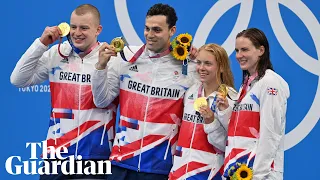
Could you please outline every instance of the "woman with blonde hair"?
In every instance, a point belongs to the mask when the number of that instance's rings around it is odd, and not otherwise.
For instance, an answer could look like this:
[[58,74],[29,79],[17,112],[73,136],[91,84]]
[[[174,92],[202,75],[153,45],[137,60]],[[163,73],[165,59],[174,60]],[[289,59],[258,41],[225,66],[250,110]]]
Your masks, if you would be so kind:
[[223,170],[224,152],[226,144],[228,120],[225,115],[225,111],[230,111],[233,100],[238,94],[234,89],[234,81],[232,73],[230,69],[230,64],[228,56],[225,50],[220,46],[216,44],[208,44],[203,46],[198,50],[198,54],[196,58],[197,68],[197,72],[199,75],[200,82],[195,84],[189,88],[184,97],[184,108],[183,117],[179,134],[178,141],[174,158],[174,163],[168,179],[185,179],[189,178],[200,179],[222,179]]

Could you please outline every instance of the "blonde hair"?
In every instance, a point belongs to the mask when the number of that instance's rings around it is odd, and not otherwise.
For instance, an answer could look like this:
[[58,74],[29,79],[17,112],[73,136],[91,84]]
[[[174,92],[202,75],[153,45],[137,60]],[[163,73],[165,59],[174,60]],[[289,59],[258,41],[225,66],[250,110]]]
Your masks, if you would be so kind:
[[100,13],[98,9],[94,6],[90,4],[84,4],[79,6],[74,10],[74,12],[75,14],[80,16],[85,14],[90,13],[94,16],[97,21],[98,25],[100,25]]
[[202,50],[204,50],[212,54],[215,58],[217,63],[218,69],[216,73],[217,80],[219,84],[225,84],[230,87],[234,88],[234,79],[233,75],[231,71],[230,65],[230,61],[228,57],[227,53],[224,48],[216,44],[210,43],[212,44],[206,44],[199,48],[199,52]]

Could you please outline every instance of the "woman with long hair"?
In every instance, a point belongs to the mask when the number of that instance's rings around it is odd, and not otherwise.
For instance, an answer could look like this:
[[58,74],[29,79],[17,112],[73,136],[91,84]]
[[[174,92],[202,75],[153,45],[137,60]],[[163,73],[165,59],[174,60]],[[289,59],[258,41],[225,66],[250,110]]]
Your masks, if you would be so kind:
[[242,31],[237,35],[235,44],[236,58],[243,72],[243,78],[238,99],[236,102],[232,112],[230,112],[231,117],[229,123],[227,145],[225,153],[225,164],[224,177],[234,177],[245,176],[250,179],[258,180],[263,179],[274,179],[278,180],[283,179],[284,147],[285,127],[286,118],[287,100],[289,96],[289,87],[287,83],[281,76],[274,72],[270,57],[269,43],[264,33],[256,27]]
[[[229,119],[225,119],[225,111],[232,108],[227,105],[233,103],[231,99],[236,97],[237,93],[234,89],[234,81],[232,73],[230,69],[230,64],[228,56],[225,50],[217,44],[208,44],[203,46],[198,50],[198,54],[196,58],[197,68],[197,73],[199,74],[200,82],[195,84],[189,88],[184,97],[184,111],[175,154],[174,159],[174,163],[170,174],[169,179],[185,179],[189,178],[198,179],[222,179],[223,171],[224,152],[226,144],[227,132],[228,123]],[[219,88],[223,88],[222,92],[219,92]],[[202,99],[202,101],[197,100]]]

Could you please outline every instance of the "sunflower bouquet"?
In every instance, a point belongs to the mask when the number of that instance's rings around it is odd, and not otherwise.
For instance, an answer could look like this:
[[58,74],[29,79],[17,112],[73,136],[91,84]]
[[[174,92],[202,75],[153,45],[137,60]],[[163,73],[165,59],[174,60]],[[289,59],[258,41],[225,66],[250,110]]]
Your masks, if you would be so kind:
[[191,47],[192,36],[190,34],[186,33],[185,34],[181,34],[177,36],[177,37],[172,40],[170,48],[172,56],[178,60],[185,61],[183,60],[187,60],[186,59]]
[[229,169],[228,172],[230,179],[231,180],[252,180],[253,174],[252,169],[247,166],[246,164],[237,163]]

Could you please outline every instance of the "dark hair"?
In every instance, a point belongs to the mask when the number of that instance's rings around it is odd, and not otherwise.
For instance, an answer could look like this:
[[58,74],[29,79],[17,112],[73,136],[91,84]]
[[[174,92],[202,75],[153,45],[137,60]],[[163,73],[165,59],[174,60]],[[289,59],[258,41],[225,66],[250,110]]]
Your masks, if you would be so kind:
[[169,29],[176,25],[176,22],[178,19],[174,8],[166,4],[159,3],[154,5],[148,10],[146,17],[151,16],[159,15],[163,15],[166,16],[166,21],[169,26]]
[[[257,49],[263,46],[265,50],[261,57],[260,58],[257,66],[258,78],[259,79],[260,79],[265,75],[265,71],[268,69],[272,70],[274,71],[270,58],[270,51],[269,44],[267,38],[264,33],[260,30],[256,28],[251,28],[244,30],[237,34],[236,38],[243,37],[248,38]],[[250,73],[246,70],[243,70],[243,78],[242,82],[243,84],[245,79],[249,74]]]
[[83,15],[89,13],[91,13],[96,19],[99,25],[100,25],[100,13],[98,9],[94,6],[90,4],[83,4],[79,6],[74,10],[75,14],[79,15]]

